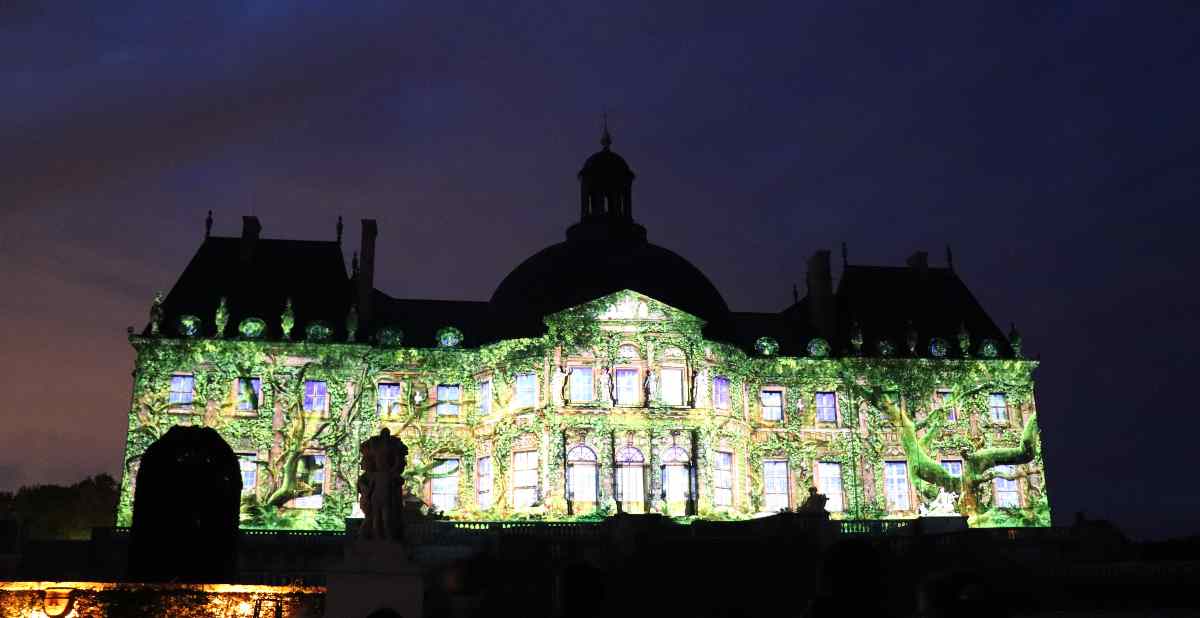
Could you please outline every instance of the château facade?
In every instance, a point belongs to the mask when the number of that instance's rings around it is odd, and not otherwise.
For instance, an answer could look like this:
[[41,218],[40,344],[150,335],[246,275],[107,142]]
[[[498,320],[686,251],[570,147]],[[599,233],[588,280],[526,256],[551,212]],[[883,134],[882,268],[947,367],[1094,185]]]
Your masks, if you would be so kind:
[[678,255],[650,243],[632,215],[632,170],[611,148],[606,131],[603,147],[580,170],[580,217],[566,238],[518,265],[487,302],[395,299],[374,288],[376,223],[363,221],[360,252],[346,272],[339,221],[336,241],[264,240],[258,220],[245,216],[241,238],[207,237],[166,299],[156,300],[147,329],[129,338],[137,353],[118,525],[129,525],[138,460],[148,445],[176,424],[213,426],[239,455],[243,483],[242,526],[261,528],[342,529],[357,510],[358,444],[385,426],[408,444],[407,493],[447,517],[472,520],[597,518],[621,512],[715,519],[742,518],[799,507],[815,489],[834,518],[869,519],[961,514],[974,526],[1050,525],[1033,389],[1035,362],[1022,357],[1018,334],[1003,335],[949,266],[933,268],[921,252],[902,267],[845,265],[835,291],[828,250],[808,259],[807,294],[779,313],[734,313],[704,275]]

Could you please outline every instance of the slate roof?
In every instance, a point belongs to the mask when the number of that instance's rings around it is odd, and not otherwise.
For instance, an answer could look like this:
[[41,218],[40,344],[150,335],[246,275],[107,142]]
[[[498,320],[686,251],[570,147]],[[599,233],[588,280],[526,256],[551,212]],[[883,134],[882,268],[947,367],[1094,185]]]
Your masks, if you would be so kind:
[[[333,329],[335,340],[345,339],[345,318],[352,299],[352,291],[340,245],[331,241],[306,241],[271,239],[257,239],[245,260],[242,256],[241,238],[209,237],[202,244],[164,301],[161,331],[168,336],[176,336],[179,316],[195,315],[203,322],[202,336],[214,336],[216,329],[214,318],[221,297],[226,297],[230,318],[226,330],[226,336],[236,336],[238,324],[246,317],[259,317],[267,324],[266,339],[281,339],[280,317],[288,298],[292,298],[295,323],[292,336],[301,335],[309,322],[320,319]],[[148,325],[143,334],[150,334]]]
[[[261,317],[268,325],[266,339],[281,339],[279,317],[288,298],[292,299],[296,322],[292,338],[300,338],[309,321],[322,320],[334,330],[333,341],[345,340],[345,316],[354,297],[354,282],[347,274],[340,244],[331,241],[257,240],[248,259],[243,260],[241,238],[212,237],[205,240],[165,300],[162,333],[173,337],[179,316],[190,313],[203,319],[203,337],[215,334],[213,319],[220,297],[226,297],[230,315],[226,336],[236,336],[238,323],[245,317]],[[932,337],[945,338],[950,358],[960,356],[957,339],[960,326],[965,325],[972,338],[973,355],[984,338],[996,340],[1001,358],[1013,355],[1006,337],[951,268],[846,265],[833,299],[834,324],[830,324],[832,355],[851,354],[851,334],[856,321],[863,331],[865,355],[877,356],[877,341],[889,339],[900,357],[908,356],[906,341],[910,322],[920,337],[916,354],[927,358]],[[452,325],[464,333],[463,347],[475,347],[513,336],[538,336],[542,330],[541,315],[514,315],[514,302],[396,299],[376,289],[372,295],[373,324],[360,326],[360,342],[377,329],[389,325],[403,330],[405,346],[434,347],[438,329]],[[780,342],[780,356],[805,356],[808,343],[823,331],[811,318],[813,300],[805,297],[780,312],[729,312],[724,315],[707,316],[706,337],[727,341],[751,353],[758,337],[769,336]],[[513,332],[515,325],[533,325]]]

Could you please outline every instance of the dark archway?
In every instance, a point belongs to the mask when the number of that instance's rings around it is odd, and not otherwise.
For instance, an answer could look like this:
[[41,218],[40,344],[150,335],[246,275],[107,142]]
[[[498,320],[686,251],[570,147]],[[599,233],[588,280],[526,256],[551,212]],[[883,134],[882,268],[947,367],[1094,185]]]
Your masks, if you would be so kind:
[[129,557],[129,576],[142,581],[222,581],[235,574],[241,480],[237,458],[227,443],[211,428],[175,426],[147,448],[141,460],[137,473]]

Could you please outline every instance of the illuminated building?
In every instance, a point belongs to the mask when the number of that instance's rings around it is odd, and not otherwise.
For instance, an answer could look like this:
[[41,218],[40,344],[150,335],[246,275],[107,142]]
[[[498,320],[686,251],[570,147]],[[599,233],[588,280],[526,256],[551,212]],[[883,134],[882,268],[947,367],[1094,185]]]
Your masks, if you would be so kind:
[[902,518],[959,512],[975,526],[1050,524],[1033,393],[1034,362],[1023,358],[1015,331],[1005,337],[949,265],[934,268],[920,252],[903,267],[846,265],[835,290],[827,250],[808,259],[807,294],[776,314],[732,312],[708,278],[679,255],[652,244],[633,216],[633,171],[612,149],[606,132],[603,147],[580,170],[580,215],[563,242],[544,249],[516,267],[486,302],[395,299],[374,288],[376,222],[363,221],[361,255],[347,274],[339,229],[336,242],[264,239],[257,219],[246,216],[241,238],[207,237],[142,334],[130,336],[137,355],[118,525],[130,523],[133,473],[143,450],[175,423],[213,426],[242,458],[245,527],[341,529],[356,508],[357,444],[386,425],[410,446],[409,493],[450,517],[469,520],[598,518],[619,512],[653,512],[682,517],[745,518],[800,506],[813,487],[826,496],[833,518]]

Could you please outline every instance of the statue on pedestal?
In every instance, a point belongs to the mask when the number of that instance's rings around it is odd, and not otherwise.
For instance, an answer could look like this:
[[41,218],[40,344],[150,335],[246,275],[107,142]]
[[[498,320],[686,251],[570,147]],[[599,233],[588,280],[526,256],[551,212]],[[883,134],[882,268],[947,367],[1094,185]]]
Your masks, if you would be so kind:
[[360,463],[361,473],[357,481],[360,505],[365,517],[360,530],[360,538],[398,542],[402,540],[403,481],[402,474],[406,466],[407,448],[400,439],[391,435],[386,426],[379,434],[363,442],[360,446]]
[[797,512],[827,515],[826,504],[828,501],[828,497],[819,493],[816,487],[810,486],[808,496],[802,504],[797,508]]

